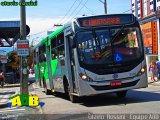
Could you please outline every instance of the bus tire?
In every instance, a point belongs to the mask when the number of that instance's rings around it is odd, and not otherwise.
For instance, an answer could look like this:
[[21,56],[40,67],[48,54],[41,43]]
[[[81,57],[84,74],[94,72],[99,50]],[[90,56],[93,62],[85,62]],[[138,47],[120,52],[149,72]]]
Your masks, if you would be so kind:
[[45,87],[45,91],[46,95],[50,95],[51,93],[51,91],[46,88]]
[[78,101],[78,97],[73,95],[69,95],[69,98],[72,103],[77,103]]
[[127,90],[125,91],[120,91],[116,93],[118,98],[125,98],[127,94]]
[[63,80],[63,85],[65,94],[68,94],[69,92],[69,86],[68,81],[66,77],[64,77]]
[[51,93],[51,91],[47,89],[47,86],[45,81],[43,77],[43,84],[44,90],[46,95],[50,95]]

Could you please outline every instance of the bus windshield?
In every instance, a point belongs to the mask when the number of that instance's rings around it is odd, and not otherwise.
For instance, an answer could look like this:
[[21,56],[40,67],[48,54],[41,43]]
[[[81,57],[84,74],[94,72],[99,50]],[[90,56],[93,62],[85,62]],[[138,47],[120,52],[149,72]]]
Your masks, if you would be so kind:
[[99,29],[95,29],[91,31],[82,31],[77,33],[77,44],[80,63],[81,62],[85,64],[91,64],[89,65],[96,64],[111,64],[128,62],[133,61],[139,58],[143,55],[142,52],[143,47],[142,46],[142,41],[140,35],[140,29],[137,27],[127,27],[123,26],[121,27],[113,28],[109,28],[101,30]]

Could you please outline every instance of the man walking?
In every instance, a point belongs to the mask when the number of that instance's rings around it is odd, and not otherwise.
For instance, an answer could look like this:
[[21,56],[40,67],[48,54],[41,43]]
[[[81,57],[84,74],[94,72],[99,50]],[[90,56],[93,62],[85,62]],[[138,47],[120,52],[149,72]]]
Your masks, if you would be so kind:
[[157,58],[156,60],[156,64],[158,69],[158,79],[160,79],[160,62]]
[[0,84],[3,89],[4,83],[4,75],[2,71],[0,71]]

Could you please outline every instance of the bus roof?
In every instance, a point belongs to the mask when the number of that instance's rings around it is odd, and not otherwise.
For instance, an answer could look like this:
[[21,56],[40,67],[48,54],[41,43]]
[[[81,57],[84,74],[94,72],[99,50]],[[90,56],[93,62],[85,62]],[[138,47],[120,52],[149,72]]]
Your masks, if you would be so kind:
[[33,49],[35,49],[40,46],[44,45],[46,42],[48,37],[50,40],[52,39],[63,31],[63,27],[62,26],[60,27],[55,31],[53,32],[48,36],[42,39]]

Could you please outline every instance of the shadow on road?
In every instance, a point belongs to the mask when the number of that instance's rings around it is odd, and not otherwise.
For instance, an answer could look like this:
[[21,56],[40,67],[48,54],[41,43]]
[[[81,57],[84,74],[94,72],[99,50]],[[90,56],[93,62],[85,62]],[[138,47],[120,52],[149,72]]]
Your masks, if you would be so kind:
[[4,88],[9,88],[16,87],[20,87],[20,84],[6,84],[5,83]]
[[140,91],[130,90],[127,95],[126,98],[121,99],[117,98],[117,96],[113,94],[107,95],[101,95],[89,97],[86,97],[82,98],[83,103],[79,103],[82,105],[88,107],[104,106],[117,105],[123,105],[137,103],[149,102],[160,101],[160,93],[156,93],[150,92]]
[[[128,104],[138,103],[151,102],[159,102],[160,100],[160,90],[150,91],[143,91],[135,90],[131,90],[129,91],[128,92],[126,98],[121,99],[116,96],[117,95],[113,93],[111,94],[107,94],[92,96],[84,97],[80,97],[80,99],[79,99],[77,104],[79,104],[83,106],[89,107],[106,106],[111,106],[115,105],[124,106]],[[55,93],[53,94],[45,97],[41,97],[40,99],[55,98],[57,97],[69,101],[69,97],[65,94],[59,93]]]
[[0,95],[9,95],[7,94],[11,95],[9,94],[15,94],[15,92],[0,92]]
[[[160,91],[150,91],[152,92],[146,91],[141,91],[131,90],[129,91],[128,92],[126,98],[118,98],[115,93],[111,94],[107,94],[92,96],[86,97],[82,97],[78,100],[78,104],[83,105],[81,106],[92,107],[103,106],[118,105],[123,106],[129,104],[138,103],[149,102],[160,101],[160,93],[155,93]],[[53,96],[55,97],[59,97],[65,100],[69,101],[69,97],[66,95],[61,93],[57,93],[50,97],[52,98]],[[45,99],[44,97],[43,99]]]

